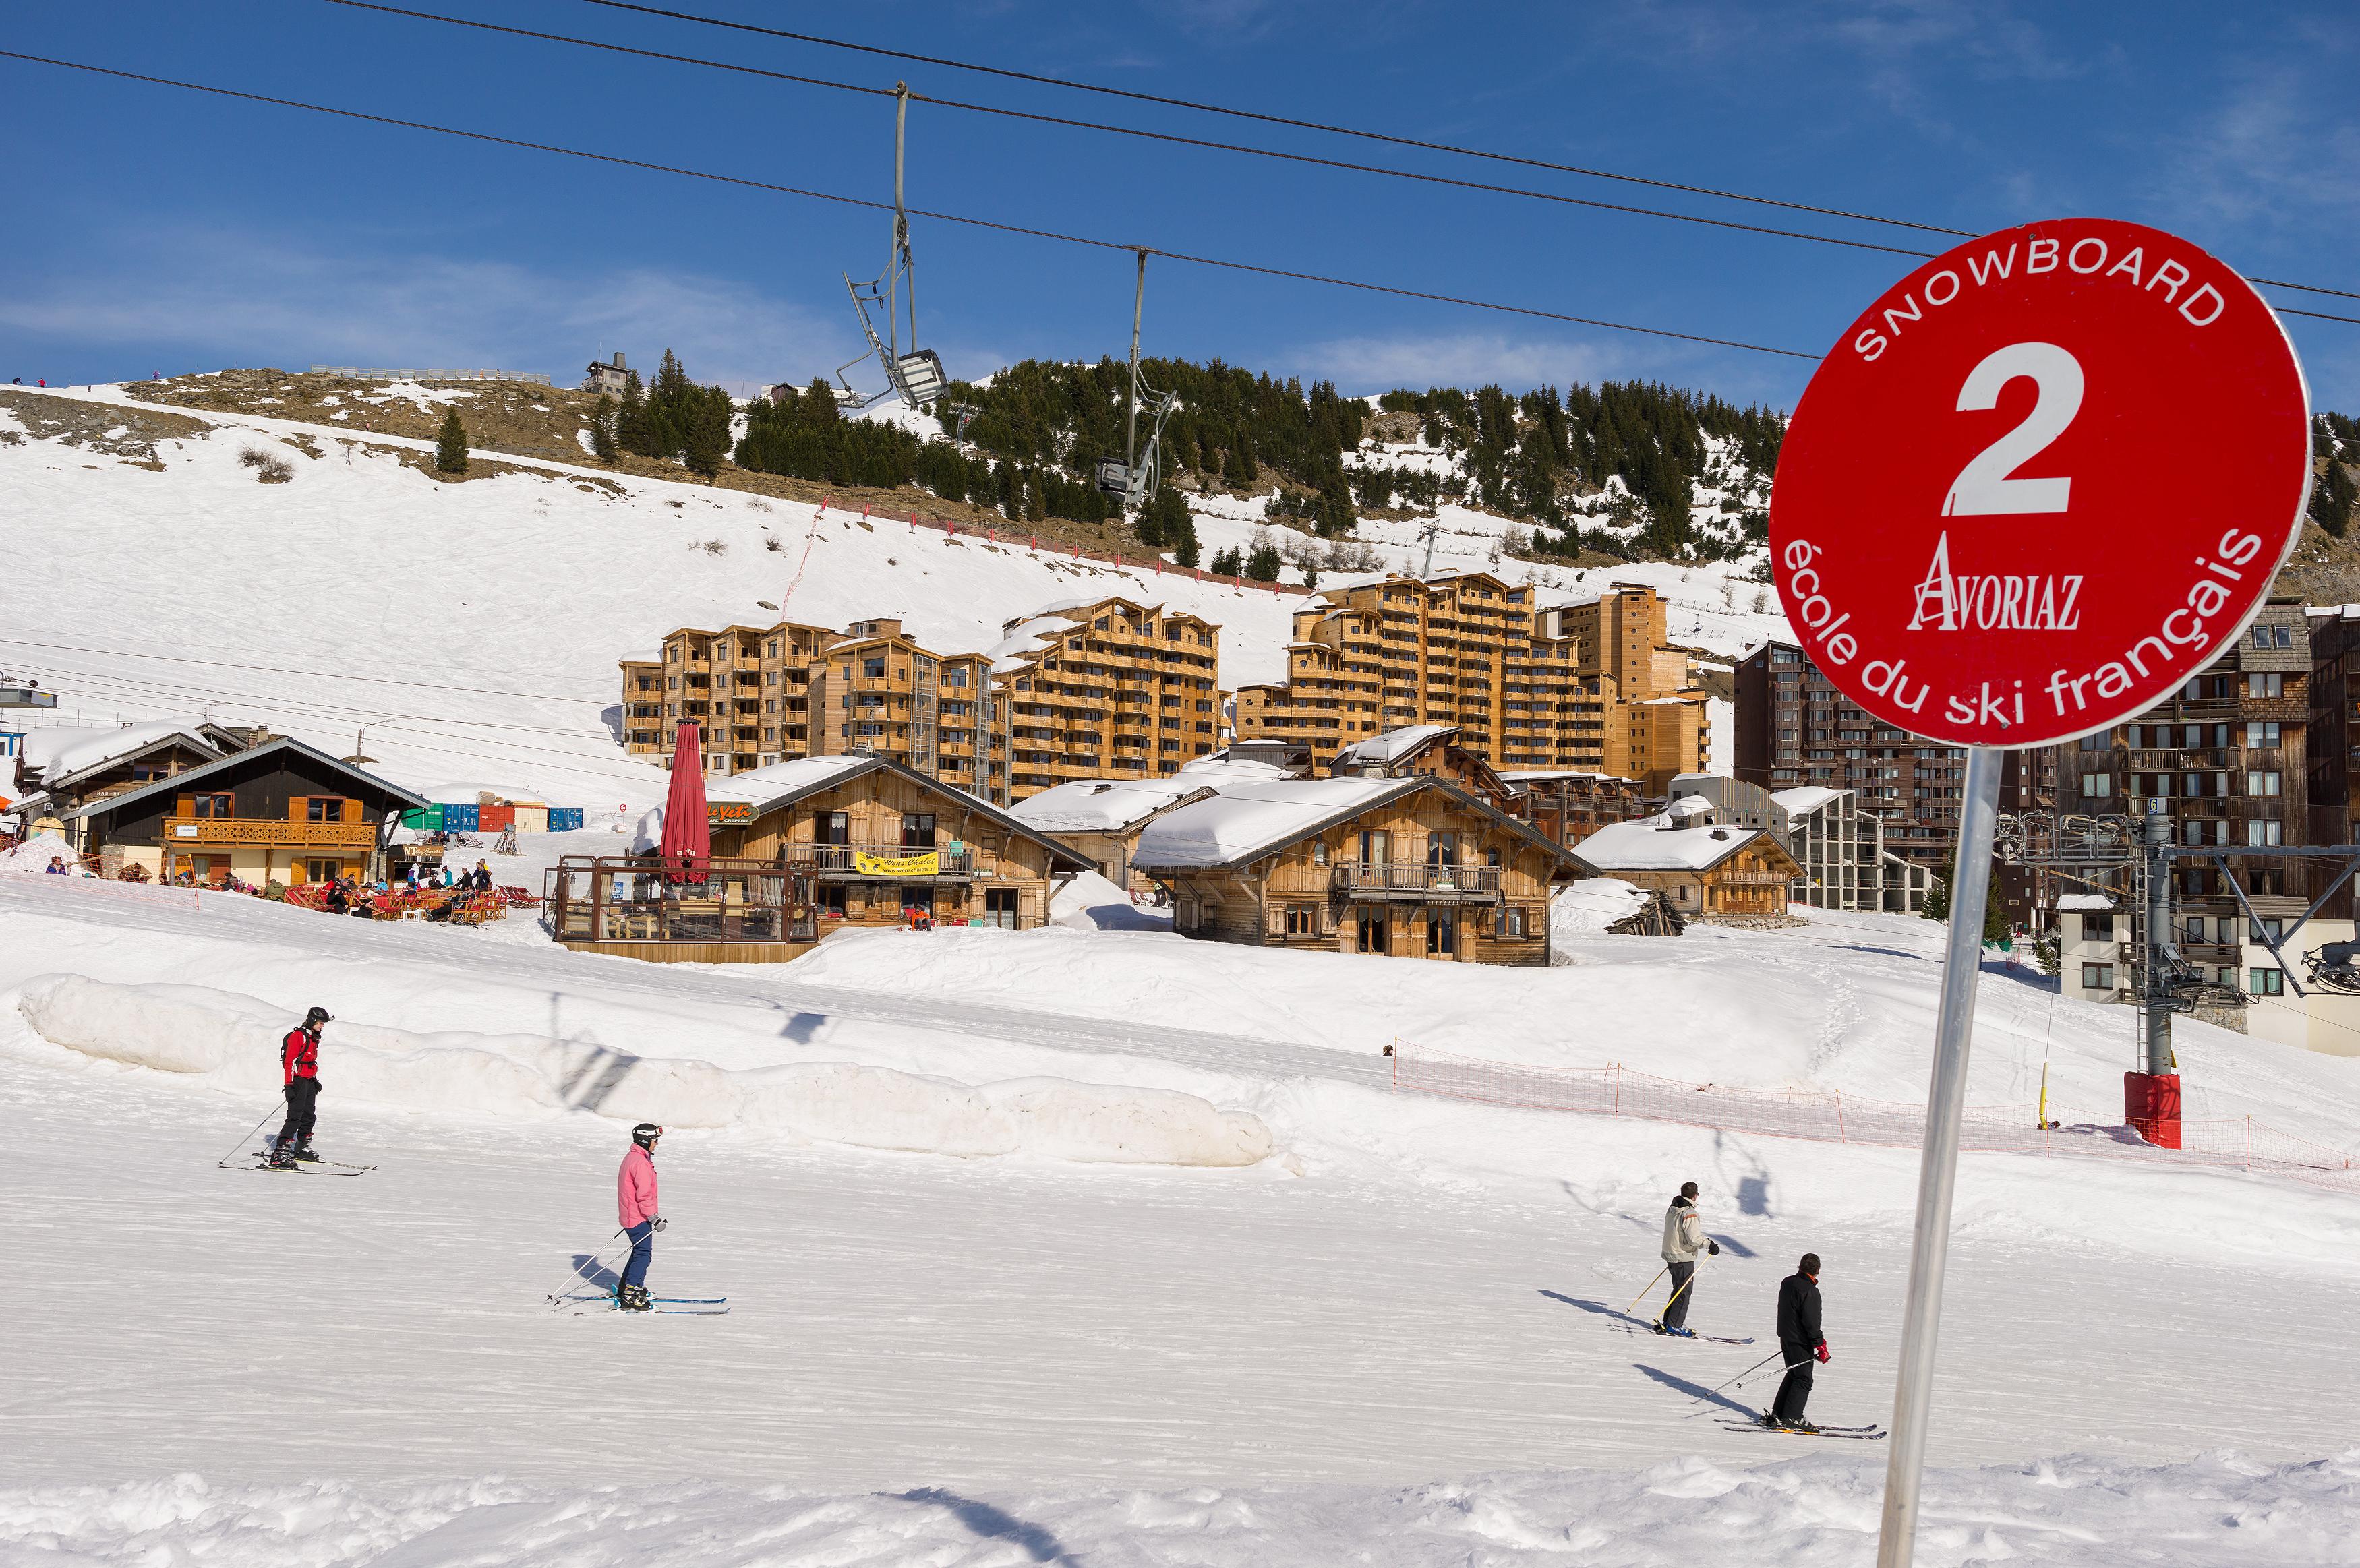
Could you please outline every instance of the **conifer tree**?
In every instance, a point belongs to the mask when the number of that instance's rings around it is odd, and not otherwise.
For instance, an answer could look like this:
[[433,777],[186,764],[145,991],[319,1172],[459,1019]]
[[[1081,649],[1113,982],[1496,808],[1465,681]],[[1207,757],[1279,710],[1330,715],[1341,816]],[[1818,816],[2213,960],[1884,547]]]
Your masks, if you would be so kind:
[[1196,567],[1200,559],[1200,547],[1191,513],[1183,502],[1178,510],[1178,531],[1171,540],[1175,561],[1182,567],[1192,569]]
[[1215,552],[1207,570],[1215,575],[1235,577],[1242,575],[1239,550],[1235,546]]
[[1282,562],[1276,544],[1265,537],[1254,542],[1244,562],[1243,575],[1254,581],[1274,583],[1279,579]]
[[686,424],[682,436],[686,465],[694,472],[709,479],[717,476],[722,458],[727,451],[735,408],[725,387],[717,386],[706,387],[691,387],[681,399]]
[[617,450],[616,424],[617,409],[615,400],[610,394],[601,392],[593,411],[590,427],[591,443],[595,455],[605,461],[612,462]]
[[468,470],[468,440],[456,408],[447,409],[439,435],[435,466],[440,473],[464,474]]
[[645,456],[650,452],[644,389],[639,372],[634,369],[628,371],[624,392],[617,414],[617,443],[621,451]]

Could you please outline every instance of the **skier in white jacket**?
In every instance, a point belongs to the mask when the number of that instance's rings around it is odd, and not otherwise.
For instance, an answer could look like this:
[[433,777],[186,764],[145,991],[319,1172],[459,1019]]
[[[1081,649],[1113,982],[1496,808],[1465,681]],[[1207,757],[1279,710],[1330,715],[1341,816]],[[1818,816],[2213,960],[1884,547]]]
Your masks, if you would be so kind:
[[1694,1203],[1700,1190],[1694,1181],[1685,1182],[1666,1210],[1661,1252],[1668,1271],[1672,1295],[1661,1317],[1653,1326],[1655,1333],[1673,1336],[1696,1337],[1684,1323],[1693,1297],[1692,1284],[1699,1251],[1717,1257],[1719,1245],[1702,1233],[1700,1214]]

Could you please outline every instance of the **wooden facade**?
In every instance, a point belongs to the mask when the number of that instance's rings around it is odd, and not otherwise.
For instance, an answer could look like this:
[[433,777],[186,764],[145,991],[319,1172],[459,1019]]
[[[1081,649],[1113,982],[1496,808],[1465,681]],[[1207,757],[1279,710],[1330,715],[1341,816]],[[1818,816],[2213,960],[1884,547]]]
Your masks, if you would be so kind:
[[[1143,837],[1132,865],[1167,888],[1175,909],[1175,928],[1184,936],[1265,947],[1538,967],[1549,963],[1548,902],[1553,887],[1579,874],[1569,855],[1531,829],[1433,775],[1419,773],[1371,796],[1358,779],[1289,780],[1281,785],[1247,786],[1165,816],[1159,825],[1185,833],[1190,811],[1217,811],[1267,789],[1287,802],[1315,804],[1299,830],[1219,865],[1187,864],[1153,828]],[[1322,792],[1339,801],[1333,814],[1315,814]]]
[[219,882],[232,877],[261,887],[275,880],[290,887],[352,875],[372,881],[384,875],[379,827],[388,812],[425,807],[425,800],[296,741],[279,738],[86,805],[73,816],[81,854],[99,857],[110,875],[136,864],[150,876],[169,880],[185,872],[202,881]]
[[988,794],[999,779],[1002,762],[993,752],[989,662],[981,654],[939,654],[919,645],[894,618],[858,622],[810,665],[809,695],[812,732],[807,756],[827,756],[861,752],[882,756],[961,789]]
[[[1788,914],[1789,892],[1801,869],[1790,853],[1768,831],[1721,827],[1661,828],[1649,824],[1631,824],[1610,833],[1594,833],[1572,851],[1590,870],[1662,894],[1683,919],[1737,925],[1782,925],[1805,923]],[[1631,835],[1641,835],[1635,852],[1622,847]],[[1655,842],[1663,837],[1678,841],[1668,846]]]
[[753,794],[751,817],[741,825],[715,827],[714,854],[808,867],[819,936],[843,927],[904,925],[920,919],[936,925],[989,925],[1023,931],[1046,924],[1054,887],[1091,866],[1087,858],[979,799],[884,757],[858,757],[781,768],[781,789],[765,793],[761,776],[742,782]]
[[1570,847],[1603,827],[1648,815],[1642,781],[1619,776],[1566,770],[1515,772],[1503,777],[1516,791],[1511,813],[1530,823],[1558,843]]
[[1614,587],[1591,603],[1542,609],[1531,586],[1474,571],[1430,580],[1403,576],[1323,593],[1310,607],[1296,611],[1284,681],[1240,688],[1236,724],[1239,738],[1272,736],[1308,746],[1317,771],[1328,772],[1340,749],[1382,732],[1420,724],[1457,725],[1463,746],[1499,769],[1580,769],[1616,774],[1688,771],[1704,763],[1693,713],[1637,714],[1639,705],[1669,698],[1687,703],[1687,657],[1667,648],[1665,604],[1650,588]]
[[1006,639],[992,651],[1003,708],[1010,801],[1076,779],[1159,778],[1214,751],[1220,744],[1224,694],[1218,686],[1219,626],[1200,617],[1120,596],[1054,607],[1005,624]]

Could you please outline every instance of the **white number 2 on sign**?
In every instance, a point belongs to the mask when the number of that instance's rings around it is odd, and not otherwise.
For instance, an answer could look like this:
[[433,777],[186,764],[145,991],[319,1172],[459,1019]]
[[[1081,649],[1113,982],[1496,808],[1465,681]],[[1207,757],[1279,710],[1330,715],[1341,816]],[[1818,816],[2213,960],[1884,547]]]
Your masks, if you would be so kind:
[[1945,516],[2013,515],[2067,512],[2070,477],[2012,478],[2015,470],[2033,459],[2069,427],[2083,401],[2084,374],[2071,353],[2051,343],[2028,342],[2011,344],[1993,352],[1971,371],[1958,394],[1959,411],[1994,409],[2001,391],[2011,380],[2028,376],[2038,387],[2037,401],[2026,419],[1969,462],[1952,483],[1942,508]]

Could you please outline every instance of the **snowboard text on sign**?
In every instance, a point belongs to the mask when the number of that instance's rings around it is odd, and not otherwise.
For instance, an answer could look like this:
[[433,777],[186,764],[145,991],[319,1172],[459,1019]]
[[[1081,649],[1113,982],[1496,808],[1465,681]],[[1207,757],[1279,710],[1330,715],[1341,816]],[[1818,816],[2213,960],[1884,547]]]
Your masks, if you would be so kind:
[[1866,310],[1815,376],[1797,409],[1782,452],[1770,506],[1774,569],[1790,619],[1819,666],[1861,707],[1902,730],[1955,744],[2024,746],[2072,738],[2146,709],[2203,669],[2250,619],[2298,536],[2311,481],[2307,389],[2284,331],[2256,293],[2227,267],[2191,244],[2137,223],[2066,219],[1987,235],[1925,264]]

